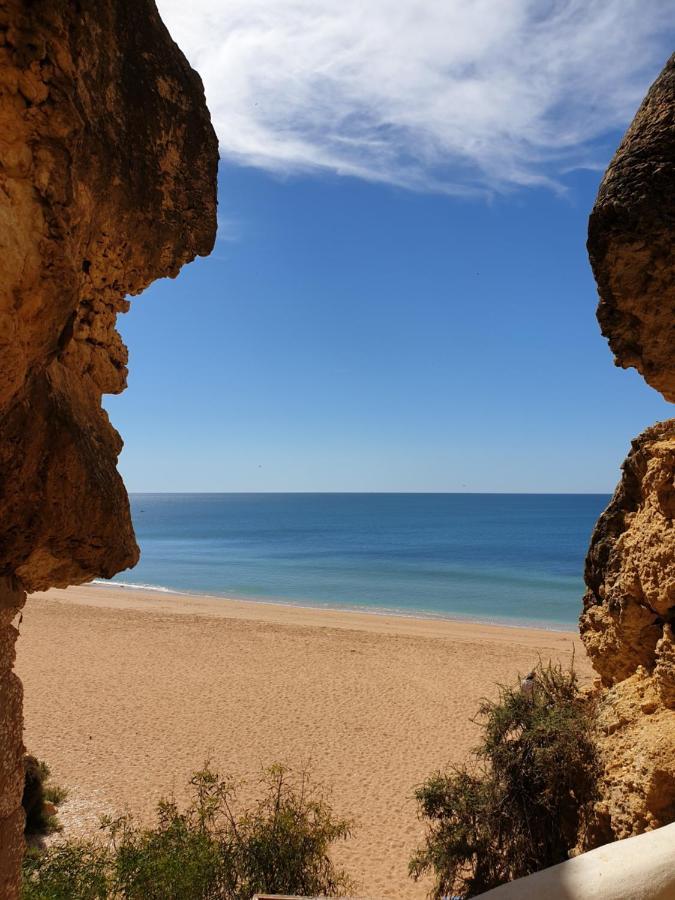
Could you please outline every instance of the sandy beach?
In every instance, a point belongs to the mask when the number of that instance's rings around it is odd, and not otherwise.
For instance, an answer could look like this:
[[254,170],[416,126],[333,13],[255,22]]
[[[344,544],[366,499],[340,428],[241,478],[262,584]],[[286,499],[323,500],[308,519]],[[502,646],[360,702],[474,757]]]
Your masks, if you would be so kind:
[[409,881],[406,864],[421,834],[413,796],[414,787],[435,769],[464,760],[477,739],[477,726],[471,722],[481,697],[495,694],[495,683],[509,681],[535,664],[538,656],[569,661],[574,646],[577,668],[584,681],[591,679],[591,670],[577,635],[564,632],[325,610],[85,585],[31,596],[25,609],[18,646],[17,670],[25,685],[25,743],[30,752],[49,762],[56,780],[71,792],[61,814],[66,835],[94,831],[100,815],[128,810],[149,818],[159,797],[174,792],[180,798],[189,775],[208,757],[219,771],[254,778],[263,766],[280,760],[298,768],[309,762],[314,776],[331,790],[335,809],[355,819],[355,836],[336,851],[336,857],[358,884],[363,897],[424,898],[427,886]]

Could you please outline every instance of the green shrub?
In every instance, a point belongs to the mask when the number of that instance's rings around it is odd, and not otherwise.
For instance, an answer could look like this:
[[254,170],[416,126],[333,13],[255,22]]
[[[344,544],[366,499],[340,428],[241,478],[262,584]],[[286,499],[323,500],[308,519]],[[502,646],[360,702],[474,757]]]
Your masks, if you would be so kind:
[[57,807],[66,799],[67,791],[59,786],[50,784],[51,773],[47,764],[31,755],[25,755],[23,760],[24,766],[24,787],[22,800],[25,816],[25,826],[24,831],[27,836],[40,836],[61,830],[61,826],[53,812],[48,810],[47,803]]
[[110,854],[108,848],[94,842],[73,841],[52,846],[49,850],[29,849],[24,858],[21,900],[105,900],[116,895],[110,893]]
[[580,697],[575,671],[540,663],[535,671],[535,686],[531,697],[523,693],[519,683],[512,687],[500,687],[498,701],[483,701],[478,718],[482,726],[482,739],[473,768],[458,768],[432,776],[415,792],[421,814],[428,824],[425,842],[410,862],[410,873],[416,880],[427,873],[435,876],[433,898],[453,894],[470,897],[503,883],[565,860],[576,841],[578,828],[595,796],[598,766],[592,726],[592,709]]
[[321,791],[313,787],[306,773],[294,778],[282,765],[267,770],[262,777],[260,799],[247,809],[239,804],[236,784],[230,779],[222,779],[207,766],[191,778],[192,799],[183,812],[173,800],[159,803],[154,828],[140,828],[129,815],[101,823],[105,840],[59,844],[40,854],[27,855],[24,866],[23,900],[191,900],[249,900],[257,892],[339,896],[352,887],[347,876],[333,865],[328,854],[333,843],[350,835],[351,823],[336,817]]

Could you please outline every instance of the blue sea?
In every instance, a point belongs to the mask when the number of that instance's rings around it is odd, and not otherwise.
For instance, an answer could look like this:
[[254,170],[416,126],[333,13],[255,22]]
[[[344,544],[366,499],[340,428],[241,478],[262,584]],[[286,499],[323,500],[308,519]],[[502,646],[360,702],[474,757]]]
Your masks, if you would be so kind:
[[447,494],[132,494],[132,514],[142,555],[137,567],[115,577],[113,584],[327,608],[360,610],[563,628],[575,625],[581,608],[583,562],[593,525],[610,498],[606,495]]

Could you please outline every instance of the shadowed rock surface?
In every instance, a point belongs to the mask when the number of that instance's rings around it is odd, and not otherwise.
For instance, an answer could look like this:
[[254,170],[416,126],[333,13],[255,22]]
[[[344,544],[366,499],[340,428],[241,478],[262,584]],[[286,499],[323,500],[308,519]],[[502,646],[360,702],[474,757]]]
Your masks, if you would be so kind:
[[102,393],[121,393],[126,385],[127,352],[115,328],[116,315],[128,309],[127,295],[138,294],[156,278],[176,275],[183,264],[211,250],[215,235],[217,148],[200,81],[168,34],[151,0],[33,0],[0,0],[0,845],[0,897],[16,896],[21,842],[21,686],[12,671],[16,630],[12,624],[25,599],[25,592],[111,575],[135,563],[138,556],[126,493],[115,464],[123,443],[100,406]]
[[[596,525],[586,561],[584,609],[580,622],[582,639],[603,685],[598,697],[598,732],[604,768],[592,843],[625,837],[675,821],[675,488],[675,419],[652,425],[634,441],[612,501]],[[666,399],[675,400],[675,72],[674,55],[648,93],[604,177],[589,224],[588,250],[601,297],[597,317],[620,366],[635,366]]]
[[615,355],[617,365],[636,368],[650,385],[662,393],[667,400],[675,402],[675,284],[673,277],[673,238],[675,234],[675,57],[674,53],[644,100],[604,176],[589,223],[588,250],[600,297],[597,313],[601,329]]

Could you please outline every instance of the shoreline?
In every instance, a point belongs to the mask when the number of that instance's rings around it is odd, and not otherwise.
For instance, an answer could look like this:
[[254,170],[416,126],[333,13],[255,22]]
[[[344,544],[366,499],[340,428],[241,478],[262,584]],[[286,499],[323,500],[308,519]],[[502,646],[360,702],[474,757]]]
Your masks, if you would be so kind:
[[466,762],[480,732],[474,718],[482,700],[530,669],[539,658],[569,664],[572,654],[582,684],[593,676],[578,634],[541,629],[324,609],[89,585],[32,594],[25,605],[15,668],[25,688],[25,743],[29,751],[49,763],[55,781],[70,792],[59,814],[66,838],[95,834],[100,817],[129,811],[143,822],[151,821],[159,798],[173,795],[182,803],[190,775],[209,758],[219,772],[255,784],[262,768],[279,761],[297,770],[310,763],[314,779],[326,787],[337,815],[355,819],[354,837],[335,848],[334,859],[358,882],[360,897],[423,900],[430,885],[408,879],[407,862],[422,836],[413,789],[438,769]]
[[476,618],[466,615],[419,610],[408,611],[404,608],[393,607],[357,606],[335,604],[315,605],[315,601],[304,602],[299,600],[250,597],[236,597],[192,590],[181,590],[159,585],[97,580],[69,588],[103,589],[109,591],[117,590],[151,596],[156,594],[177,597],[188,601],[201,600],[241,604],[248,604],[304,610],[320,613],[358,614],[437,622],[446,622],[488,627],[522,629],[559,633],[578,636],[578,630],[572,624],[533,620],[517,620]]

